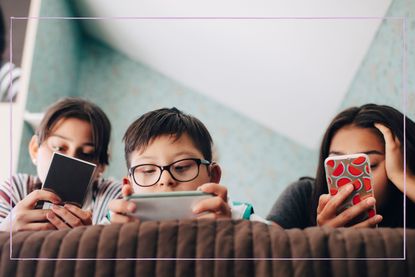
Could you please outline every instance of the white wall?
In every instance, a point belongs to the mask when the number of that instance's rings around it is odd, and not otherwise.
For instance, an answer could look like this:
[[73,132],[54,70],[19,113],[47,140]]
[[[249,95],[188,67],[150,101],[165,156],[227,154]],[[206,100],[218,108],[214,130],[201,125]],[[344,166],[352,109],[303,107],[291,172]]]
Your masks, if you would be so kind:
[[[310,17],[384,16],[392,0],[360,1],[242,1],[198,3],[191,1],[176,1],[171,7],[159,1],[139,1],[127,0],[114,2],[109,0],[99,1],[77,0],[80,13],[87,16],[141,16],[158,18],[90,20],[84,21],[92,35],[112,46],[133,59],[143,62],[171,78],[257,121],[267,127],[309,148],[317,147],[321,133],[337,110],[378,29],[381,20],[372,18],[366,19],[262,19],[253,17],[303,16]],[[162,16],[179,17],[211,17],[207,18],[167,19]],[[220,16],[228,19],[211,18]],[[243,20],[239,17],[252,17]]]

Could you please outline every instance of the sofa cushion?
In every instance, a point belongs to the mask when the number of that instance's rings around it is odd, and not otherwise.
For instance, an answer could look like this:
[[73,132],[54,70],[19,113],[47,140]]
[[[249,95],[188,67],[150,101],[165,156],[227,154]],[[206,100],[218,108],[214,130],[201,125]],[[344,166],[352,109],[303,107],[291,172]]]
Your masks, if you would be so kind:
[[415,276],[415,230],[406,230],[406,248],[404,248],[404,229],[379,228],[375,229],[361,229],[343,228],[335,229],[315,227],[302,230],[298,229],[285,230],[275,225],[271,226],[258,222],[223,220],[187,220],[183,221],[170,221],[88,226],[56,231],[26,231],[13,233],[12,253],[10,250],[10,233],[0,233],[1,252],[0,269],[0,276],[185,276],[383,276]]

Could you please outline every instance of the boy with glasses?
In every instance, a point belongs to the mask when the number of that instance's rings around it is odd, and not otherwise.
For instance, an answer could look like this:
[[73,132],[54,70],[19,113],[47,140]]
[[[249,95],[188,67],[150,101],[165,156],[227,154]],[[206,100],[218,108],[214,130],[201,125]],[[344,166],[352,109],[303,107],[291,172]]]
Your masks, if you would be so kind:
[[[125,157],[128,169],[128,176],[123,179],[124,186],[122,192],[125,197],[134,193],[144,193],[198,190],[215,195],[212,198],[202,200],[195,205],[193,212],[200,218],[225,218],[263,220],[253,214],[252,206],[247,204],[232,204],[228,202],[227,188],[219,184],[221,176],[221,169],[218,164],[212,161],[212,139],[207,129],[201,121],[194,117],[186,114],[175,108],[169,109],[165,108],[146,113],[131,124],[124,135],[125,151]],[[109,206],[111,223],[123,223],[138,219],[127,215],[139,209],[133,202],[122,199],[111,200]]]

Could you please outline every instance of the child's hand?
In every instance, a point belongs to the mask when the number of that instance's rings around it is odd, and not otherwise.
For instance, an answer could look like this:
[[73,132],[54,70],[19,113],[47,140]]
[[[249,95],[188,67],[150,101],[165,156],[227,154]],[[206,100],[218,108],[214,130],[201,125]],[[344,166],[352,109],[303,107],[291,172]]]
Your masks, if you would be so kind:
[[[398,138],[394,136],[390,129],[383,125],[376,122],[375,126],[382,134],[384,138],[385,142],[385,163],[386,173],[388,177],[397,188],[402,192],[404,191],[404,169],[403,156],[401,144]],[[407,195],[411,200],[415,202],[415,177],[414,173],[410,171],[407,166],[406,173]]]
[[[352,192],[354,188],[353,184],[348,184],[339,189],[337,194],[333,196],[326,194],[321,195],[319,199],[319,204],[317,210],[317,225],[320,226],[339,227],[343,227],[360,214],[372,208],[376,201],[374,197],[369,197],[363,201],[345,210],[341,213],[337,215],[337,209],[346,199]],[[354,225],[351,227],[373,227],[377,224],[383,219],[381,215],[376,215],[373,217],[369,218],[364,221]]]
[[385,142],[385,166],[387,175],[390,180],[395,184],[399,186],[401,183],[403,186],[403,157],[401,149],[401,145],[399,139],[393,135],[390,129],[381,124],[377,123],[376,122],[375,126],[382,134],[384,138]]
[[[140,221],[137,218],[126,215],[127,213],[131,213],[135,211],[136,210],[136,206],[134,202],[129,201],[122,199],[114,199],[109,202],[110,218],[110,222],[113,223],[125,223],[135,221]],[[124,184],[122,190],[122,195],[125,197],[130,195],[133,193],[133,189],[131,185],[129,184]]]
[[58,229],[66,229],[84,225],[92,225],[92,213],[89,211],[85,211],[78,207],[74,205],[70,204],[65,204],[64,206],[52,205],[51,211],[46,214],[48,220]]
[[47,213],[51,210],[34,209],[37,202],[40,201],[49,201],[56,204],[60,203],[61,199],[55,194],[51,192],[43,190],[34,190],[15,206],[9,216],[14,215],[10,223],[8,218],[4,219],[0,229],[3,231],[7,231],[12,229],[12,231],[31,230],[44,230],[55,229],[55,226],[50,223],[47,218]]
[[[198,190],[216,195],[216,196],[211,198],[202,200],[198,203],[197,203],[193,209],[193,213],[197,214],[204,213],[204,214],[199,216],[198,218],[231,218],[231,211],[229,206],[227,202],[227,188],[216,183],[206,183],[198,188]],[[209,212],[205,214],[204,212]]]

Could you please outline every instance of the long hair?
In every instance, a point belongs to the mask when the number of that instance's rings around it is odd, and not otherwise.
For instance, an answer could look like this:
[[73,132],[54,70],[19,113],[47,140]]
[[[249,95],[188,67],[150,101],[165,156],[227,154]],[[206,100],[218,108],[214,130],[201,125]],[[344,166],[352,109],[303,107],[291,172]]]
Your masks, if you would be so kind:
[[102,165],[109,165],[109,151],[108,149],[110,140],[111,128],[111,124],[108,118],[102,109],[90,101],[80,98],[63,98],[48,107],[42,120],[36,131],[39,145],[43,143],[49,136],[54,127],[59,121],[61,119],[75,118],[83,120],[91,124],[92,134],[95,150],[92,158]]
[[[337,131],[346,126],[351,125],[362,128],[366,128],[374,130],[379,136],[382,141],[384,141],[383,135],[374,126],[375,123],[380,123],[389,128],[401,143],[402,149],[404,144],[404,114],[393,108],[385,105],[367,104],[360,107],[353,107],[345,110],[338,114],[332,121],[324,134],[320,149],[318,168],[316,173],[315,188],[312,195],[310,213],[311,221],[315,226],[316,222],[316,212],[320,195],[328,193],[325,175],[324,160],[329,156],[329,149],[333,138]],[[397,216],[403,210],[402,206],[403,200],[403,195],[389,179],[388,188],[391,193],[386,208],[383,212],[385,224],[389,219],[391,227],[399,226],[403,226],[403,216]],[[411,172],[415,173],[415,123],[405,116],[406,134],[406,161],[407,167]],[[409,200],[407,200],[407,212],[409,208],[411,215],[415,210],[415,205]],[[394,207],[389,209],[387,207]]]

